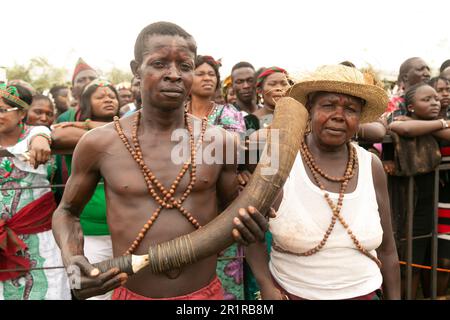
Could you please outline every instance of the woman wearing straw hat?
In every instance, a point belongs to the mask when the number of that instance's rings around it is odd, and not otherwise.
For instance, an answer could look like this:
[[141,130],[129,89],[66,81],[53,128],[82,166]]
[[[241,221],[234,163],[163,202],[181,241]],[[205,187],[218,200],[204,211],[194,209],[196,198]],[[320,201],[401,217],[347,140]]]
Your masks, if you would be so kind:
[[305,135],[295,163],[276,205],[278,209],[277,217],[270,220],[270,230],[274,238],[269,261],[264,244],[254,244],[247,250],[247,259],[261,288],[262,299],[272,299],[286,297],[290,299],[378,299],[382,292],[385,299],[400,299],[400,278],[398,258],[392,230],[386,178],[380,159],[350,141],[357,131],[359,124],[375,120],[383,113],[388,100],[386,93],[379,87],[365,82],[363,74],[356,69],[341,65],[323,66],[294,86],[289,95],[304,104],[310,112],[310,130]]

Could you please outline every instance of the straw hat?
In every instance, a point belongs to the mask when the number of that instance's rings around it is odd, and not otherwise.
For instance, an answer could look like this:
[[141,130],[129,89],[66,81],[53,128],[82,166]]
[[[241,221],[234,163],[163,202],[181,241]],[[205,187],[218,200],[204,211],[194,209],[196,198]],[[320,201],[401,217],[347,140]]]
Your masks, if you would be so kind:
[[371,77],[367,77],[362,73],[358,69],[341,65],[327,65],[318,68],[315,72],[305,77],[293,86],[289,91],[289,95],[303,104],[306,104],[308,94],[320,91],[340,93],[346,94],[364,99],[367,103],[362,109],[360,121],[362,123],[374,121],[379,118],[386,108],[388,103],[388,98],[387,94],[381,87],[374,85]]

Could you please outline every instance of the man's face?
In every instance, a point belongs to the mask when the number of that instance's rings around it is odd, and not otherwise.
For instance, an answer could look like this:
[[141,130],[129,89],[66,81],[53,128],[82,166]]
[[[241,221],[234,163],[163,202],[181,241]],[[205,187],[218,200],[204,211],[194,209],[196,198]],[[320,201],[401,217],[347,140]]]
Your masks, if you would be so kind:
[[411,86],[421,82],[424,82],[430,79],[430,69],[426,62],[419,58],[418,59],[414,59],[411,63],[411,67],[410,69],[406,75],[406,80],[408,84],[408,86]]
[[233,83],[233,89],[236,95],[237,99],[241,101],[246,104],[250,104],[254,98],[256,93],[255,83],[254,78],[255,72],[252,68],[244,67],[245,68],[240,68],[233,71],[232,75]]
[[442,72],[441,75],[442,76],[448,79],[449,81],[450,79],[450,67],[445,68]]
[[118,90],[119,99],[119,103],[120,107],[125,105],[133,101],[133,96],[131,90],[130,90],[126,88],[120,88],[122,89]]
[[135,75],[141,81],[141,95],[144,106],[149,105],[160,109],[169,110],[176,109],[183,106],[192,86],[194,69],[194,61],[195,53],[192,51],[193,39],[185,39],[179,36],[157,35],[152,35],[147,38],[145,42],[145,47],[143,51],[143,59],[141,64],[135,66],[133,71]]
[[60,89],[56,97],[54,97],[56,107],[61,113],[67,110],[70,105],[71,96],[70,95],[69,89]]
[[82,89],[85,85],[98,78],[98,77],[97,73],[93,70],[85,70],[78,73],[78,74],[75,78],[73,84],[72,93],[73,97],[79,100],[81,93]]
[[134,100],[136,104],[140,106],[142,103],[140,88],[140,83],[139,79],[135,78],[133,78],[131,85],[131,91],[133,96],[133,100]]

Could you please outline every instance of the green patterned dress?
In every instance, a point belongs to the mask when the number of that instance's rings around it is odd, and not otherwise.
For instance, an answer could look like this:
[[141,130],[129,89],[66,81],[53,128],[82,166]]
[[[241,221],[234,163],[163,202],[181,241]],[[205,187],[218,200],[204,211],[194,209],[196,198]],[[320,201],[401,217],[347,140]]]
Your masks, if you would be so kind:
[[[244,300],[243,269],[243,248],[236,244],[234,244],[219,254],[216,272],[223,285],[224,291],[224,296],[225,300]],[[245,130],[245,124],[241,113],[232,105],[221,105],[215,104],[214,108],[208,117],[208,123],[211,125],[217,125],[228,131],[234,132],[240,134],[244,134]]]
[[[16,157],[0,157],[0,219],[7,221],[17,212],[30,203],[51,191],[48,176],[54,163],[50,162],[35,169],[26,162],[21,161]],[[14,279],[0,282],[0,300],[20,300],[67,299],[71,298],[68,278],[64,269],[52,269],[48,270],[34,270]],[[38,233],[19,236],[29,248],[22,253],[31,260],[31,267],[37,268],[59,266],[63,265],[60,251],[56,244],[51,230]],[[50,134],[49,128],[41,126],[32,127],[26,126],[17,144],[6,149],[13,154],[21,154],[27,151],[30,138],[39,133]],[[27,189],[13,189],[11,188],[38,186],[45,188]]]

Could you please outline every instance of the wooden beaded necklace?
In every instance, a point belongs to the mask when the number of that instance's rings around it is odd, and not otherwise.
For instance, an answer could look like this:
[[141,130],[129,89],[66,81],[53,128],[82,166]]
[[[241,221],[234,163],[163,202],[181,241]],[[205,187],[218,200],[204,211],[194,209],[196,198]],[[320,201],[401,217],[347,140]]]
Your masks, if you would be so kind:
[[[132,254],[137,248],[150,228],[158,217],[163,208],[170,209],[174,208],[178,209],[183,216],[197,229],[202,227],[197,220],[181,204],[185,201],[192,190],[196,180],[196,151],[202,144],[207,125],[206,117],[202,119],[202,129],[196,145],[194,142],[194,138],[192,126],[188,119],[187,113],[184,114],[185,123],[189,133],[190,139],[190,150],[191,152],[190,159],[185,162],[175,180],[171,185],[169,190],[165,189],[161,182],[155,176],[145,163],[143,157],[137,134],[139,126],[141,112],[137,111],[133,121],[131,138],[133,143],[133,148],[130,144],[121,127],[118,116],[114,118],[114,124],[119,136],[127,149],[137,164],[139,165],[148,189],[149,193],[159,206],[152,214],[150,218],[144,225],[131,245],[124,254]],[[180,182],[190,167],[190,181],[182,196],[177,201],[173,196]],[[159,196],[154,186],[159,190],[160,194]]]
[[[213,115],[217,107],[217,104],[213,101],[210,102],[211,105],[208,112],[207,113],[204,117],[204,118],[209,119],[210,116]],[[192,101],[190,101],[186,104],[185,109],[185,111],[193,115],[193,110]]]
[[[324,197],[333,212],[331,222],[321,242],[313,248],[303,253],[295,253],[285,250],[274,243],[273,248],[278,251],[301,256],[309,256],[315,254],[324,247],[334,227],[337,220],[339,220],[342,225],[346,230],[358,250],[371,259],[381,268],[381,261],[364,248],[353,233],[340,213],[342,208],[345,191],[348,185],[348,183],[355,174],[358,166],[358,160],[355,147],[349,142],[347,143],[348,157],[349,158],[345,172],[343,177],[336,177],[330,176],[318,167],[305,141],[306,139],[306,135],[301,144],[300,151],[301,154],[311,172],[316,183],[324,194]],[[325,188],[323,184],[319,179],[319,175],[330,181],[341,183],[337,204],[334,204]]]

